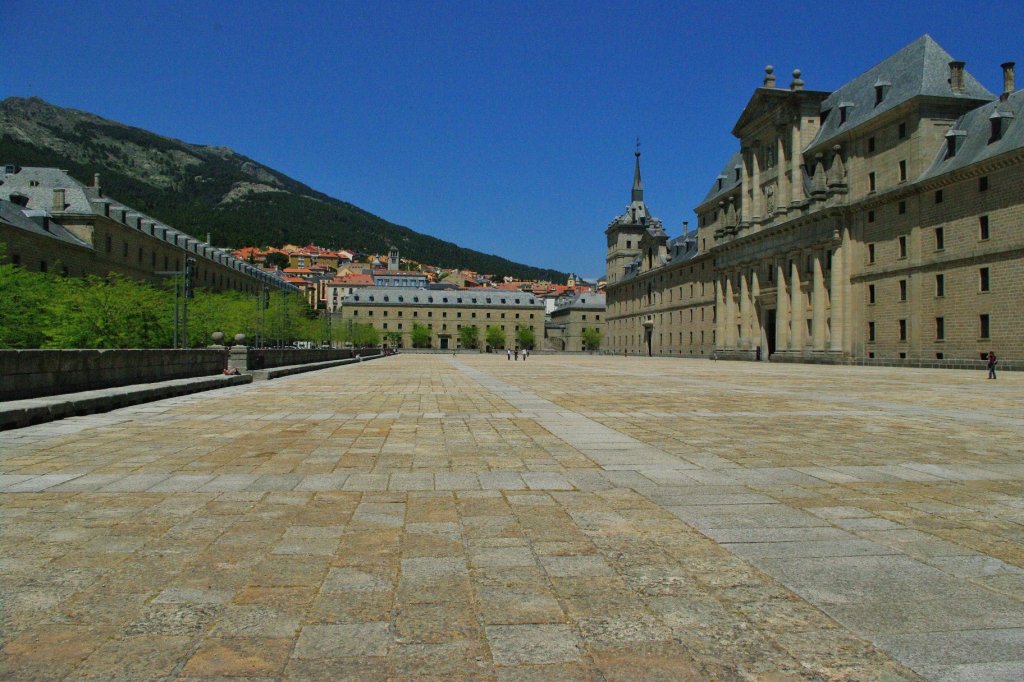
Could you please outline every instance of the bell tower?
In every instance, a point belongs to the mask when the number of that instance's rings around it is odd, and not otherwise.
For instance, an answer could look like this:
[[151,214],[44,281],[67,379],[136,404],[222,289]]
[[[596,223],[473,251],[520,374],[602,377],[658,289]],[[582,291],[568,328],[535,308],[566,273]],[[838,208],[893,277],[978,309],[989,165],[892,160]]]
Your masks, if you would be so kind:
[[640,242],[647,229],[655,225],[660,225],[660,221],[651,217],[644,201],[644,193],[641,176],[639,141],[634,156],[635,156],[634,178],[631,193],[631,200],[624,213],[613,220],[605,231],[607,237],[606,280],[609,286],[621,281],[628,265],[641,254]]

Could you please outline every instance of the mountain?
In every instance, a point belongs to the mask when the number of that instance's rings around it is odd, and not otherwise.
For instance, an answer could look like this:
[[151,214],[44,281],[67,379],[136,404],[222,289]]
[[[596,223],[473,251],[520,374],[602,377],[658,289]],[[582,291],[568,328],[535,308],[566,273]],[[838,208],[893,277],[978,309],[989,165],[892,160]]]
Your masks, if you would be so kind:
[[217,245],[233,247],[315,243],[326,247],[342,247],[368,253],[383,253],[396,245],[403,256],[425,263],[523,279],[565,281],[567,273],[521,264],[470,249],[393,224],[350,203],[336,199],[225,147],[190,144],[80,111],[55,106],[40,99],[11,97],[0,102],[0,162],[20,165],[60,167],[86,183],[99,171],[105,193],[162,221],[202,238],[208,231]]

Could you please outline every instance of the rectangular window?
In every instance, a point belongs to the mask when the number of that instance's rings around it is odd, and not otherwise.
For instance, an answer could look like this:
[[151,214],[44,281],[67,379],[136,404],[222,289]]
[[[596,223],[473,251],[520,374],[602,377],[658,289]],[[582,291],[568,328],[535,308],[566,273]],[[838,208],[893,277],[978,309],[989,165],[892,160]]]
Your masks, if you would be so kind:
[[943,190],[936,190],[934,194],[934,201],[936,204],[943,203]]
[[978,188],[980,192],[988,191],[989,185],[988,180],[988,176],[983,176],[979,178]]
[[935,274],[935,287],[936,297],[944,297],[944,274]]
[[986,292],[990,291],[990,273],[989,268],[985,267],[986,268],[980,268],[979,273],[979,286],[981,292]]
[[901,216],[902,215],[906,213],[906,201],[900,201],[898,204],[898,212]]
[[935,230],[935,249],[938,251],[944,250],[944,228],[938,226]]
[[867,143],[868,153],[871,153],[875,152],[876,146],[876,142],[875,137],[869,137]]
[[989,218],[987,215],[979,216],[979,240],[989,240]]
[[900,301],[907,301],[907,280],[901,279],[899,283]]
[[867,245],[868,247],[868,263],[875,263],[875,244],[872,243]]
[[944,318],[942,317],[935,318],[936,340],[944,340]]
[[898,127],[898,139],[905,139],[907,130],[906,123],[900,123]]
[[867,222],[872,224],[875,220],[875,213],[873,210],[869,210],[867,216]]
[[869,184],[868,191],[871,192],[876,192],[876,176],[875,172],[869,172],[868,177],[868,186]]
[[899,175],[899,180],[904,183],[907,179],[907,164],[906,160],[900,160],[898,165]]
[[875,342],[875,322],[871,320],[868,324],[868,342]]
[[907,341],[907,319],[901,319],[898,321],[899,325],[899,341]]
[[944,359],[944,353],[940,352],[938,352],[935,354],[935,358],[938,360],[940,360]]
[[903,259],[907,257],[907,245],[906,236],[900,236],[898,239],[898,258]]
[[876,300],[876,289],[874,284],[870,284],[868,287],[868,304],[875,304]]
[[983,314],[979,316],[980,328],[980,338],[984,339],[988,339],[990,335],[990,318],[988,314]]

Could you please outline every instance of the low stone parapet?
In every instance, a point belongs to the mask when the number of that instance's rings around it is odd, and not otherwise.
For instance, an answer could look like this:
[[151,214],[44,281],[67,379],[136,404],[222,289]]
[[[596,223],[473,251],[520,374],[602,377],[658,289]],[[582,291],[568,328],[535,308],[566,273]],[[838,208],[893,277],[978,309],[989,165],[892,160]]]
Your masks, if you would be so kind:
[[253,379],[251,375],[217,376],[190,378],[63,394],[55,396],[0,402],[0,429],[17,428],[72,417],[105,412],[124,407],[194,393],[243,384],[251,383]]
[[385,357],[382,353],[372,355],[355,357],[343,359],[293,365],[261,370],[251,370],[252,379],[257,381],[274,379],[286,376],[339,366],[357,363]]

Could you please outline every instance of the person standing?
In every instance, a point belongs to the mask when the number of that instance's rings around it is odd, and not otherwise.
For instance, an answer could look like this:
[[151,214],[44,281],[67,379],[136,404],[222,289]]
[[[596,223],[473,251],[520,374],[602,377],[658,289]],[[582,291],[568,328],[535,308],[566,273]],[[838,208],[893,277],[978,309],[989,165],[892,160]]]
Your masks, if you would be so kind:
[[993,351],[990,350],[987,357],[988,379],[996,379],[996,369],[997,360],[996,356]]

